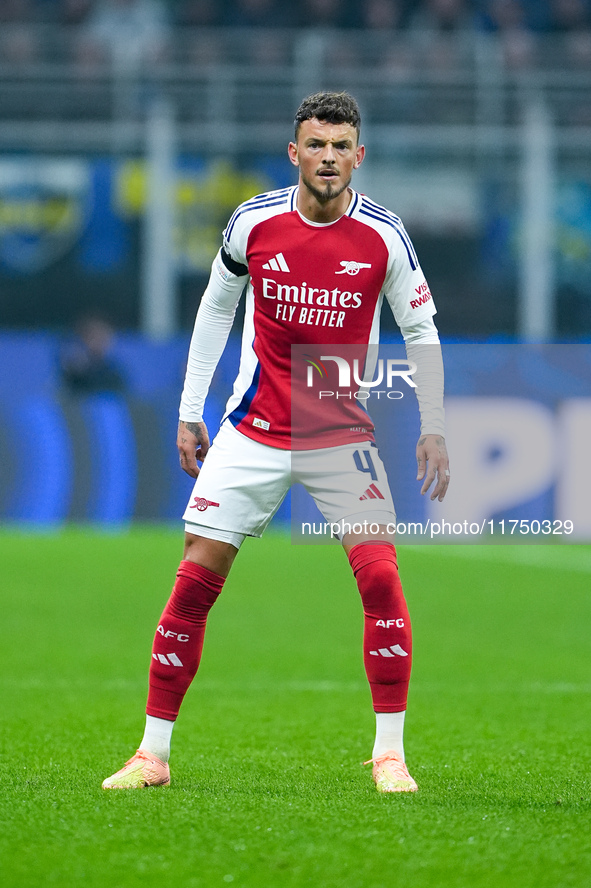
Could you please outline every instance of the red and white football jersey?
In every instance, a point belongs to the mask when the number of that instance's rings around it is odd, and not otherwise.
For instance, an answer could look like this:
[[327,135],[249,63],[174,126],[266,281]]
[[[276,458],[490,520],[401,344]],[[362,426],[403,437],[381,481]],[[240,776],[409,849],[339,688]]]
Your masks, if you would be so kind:
[[[292,449],[292,345],[328,346],[358,345],[361,367],[369,344],[378,344],[381,303],[385,296],[400,328],[412,326],[436,313],[433,301],[410,239],[399,217],[355,191],[345,214],[332,224],[316,224],[307,220],[296,210],[297,186],[260,195],[238,206],[224,233],[224,249],[234,261],[248,268],[249,276],[240,368],[225,415],[243,435],[278,448]],[[371,439],[374,426],[358,400],[341,401],[331,406],[325,399],[313,407],[308,442],[299,441],[299,448],[326,447]]]

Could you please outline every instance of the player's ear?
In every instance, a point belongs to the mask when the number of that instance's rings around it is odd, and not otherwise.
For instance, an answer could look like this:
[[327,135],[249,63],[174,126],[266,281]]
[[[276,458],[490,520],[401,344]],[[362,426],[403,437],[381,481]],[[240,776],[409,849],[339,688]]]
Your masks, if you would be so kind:
[[365,145],[358,145],[356,153],[356,159],[354,165],[354,169],[357,169],[362,163],[365,156]]
[[299,163],[297,146],[294,142],[290,142],[288,146],[288,156],[290,160],[294,166],[299,166]]

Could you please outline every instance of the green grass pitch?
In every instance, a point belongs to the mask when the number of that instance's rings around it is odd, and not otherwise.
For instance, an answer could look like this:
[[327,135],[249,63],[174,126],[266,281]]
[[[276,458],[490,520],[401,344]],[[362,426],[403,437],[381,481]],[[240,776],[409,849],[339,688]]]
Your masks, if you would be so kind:
[[362,760],[371,755],[374,722],[361,659],[361,607],[346,559],[337,547],[295,547],[279,534],[246,543],[210,620],[201,671],[186,700],[174,737],[171,787],[158,790],[104,793],[100,781],[124,762],[141,738],[151,639],[180,555],[181,533],[139,528],[117,536],[80,528],[49,535],[0,534],[2,638],[0,800],[0,869],[3,888],[45,886],[65,888],[209,888],[215,886],[347,888],[558,888],[591,886],[590,749],[591,547],[400,547],[400,567],[415,627],[415,661],[406,733],[407,761],[421,791],[411,796],[378,796]]

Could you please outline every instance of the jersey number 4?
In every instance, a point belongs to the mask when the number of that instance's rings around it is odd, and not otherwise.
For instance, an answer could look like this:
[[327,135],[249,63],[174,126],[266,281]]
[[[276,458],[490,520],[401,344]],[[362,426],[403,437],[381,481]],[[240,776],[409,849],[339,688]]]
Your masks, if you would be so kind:
[[356,450],[353,454],[354,461],[357,469],[362,472],[369,473],[373,481],[377,480],[378,476],[369,450],[364,450],[362,451]]

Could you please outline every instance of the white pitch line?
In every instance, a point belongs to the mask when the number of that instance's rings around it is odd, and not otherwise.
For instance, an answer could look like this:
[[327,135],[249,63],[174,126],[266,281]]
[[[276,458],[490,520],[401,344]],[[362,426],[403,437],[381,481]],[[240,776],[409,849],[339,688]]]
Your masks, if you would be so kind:
[[591,573],[591,547],[573,544],[561,546],[525,545],[480,545],[476,547],[468,545],[413,545],[405,547],[405,553],[420,548],[421,554],[430,553],[439,557],[454,557],[475,561],[489,561],[543,568],[555,568],[566,571]]

